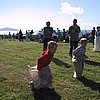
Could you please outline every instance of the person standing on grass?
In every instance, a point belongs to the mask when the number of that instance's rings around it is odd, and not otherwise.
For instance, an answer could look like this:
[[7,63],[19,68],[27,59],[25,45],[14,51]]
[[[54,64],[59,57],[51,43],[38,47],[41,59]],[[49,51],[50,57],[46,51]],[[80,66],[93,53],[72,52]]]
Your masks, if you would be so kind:
[[94,51],[100,51],[100,26],[98,26],[97,29],[95,36],[94,47]]
[[69,27],[68,32],[68,33],[70,37],[70,48],[69,55],[72,59],[72,55],[73,49],[76,49],[78,45],[79,36],[80,30],[80,28],[77,24],[77,19],[74,19],[73,21],[73,25]]
[[73,77],[76,78],[80,79],[82,77],[84,66],[84,62],[85,58],[89,58],[85,55],[87,43],[87,39],[85,38],[81,38],[80,43],[81,45],[74,50],[73,52],[73,56],[72,61],[74,65],[75,68]]
[[[53,58],[54,54],[56,51],[57,47],[57,43],[53,41],[49,41],[51,42],[48,42],[48,47],[47,45],[48,49],[44,51],[43,51],[42,55],[38,58],[38,61],[36,66],[32,68],[33,69],[38,70],[37,71],[37,75],[39,76],[38,80],[38,82],[36,78],[33,78],[33,83],[31,82],[33,86],[35,89],[46,88],[53,89],[52,82],[52,76],[51,71],[49,67],[49,65]],[[29,72],[29,73],[32,79],[33,76],[32,76],[36,71],[35,72],[33,71],[35,70],[31,71],[31,68]]]
[[12,38],[13,36],[13,41],[15,41],[15,34],[13,32]]
[[46,22],[46,25],[48,26],[44,27],[43,32],[43,51],[46,50],[47,50],[47,43],[51,40],[53,32],[53,28],[51,27],[50,26],[50,22],[48,22],[50,21]]
[[23,34],[21,29],[20,28],[19,35],[19,41],[23,41]]
[[30,40],[29,39],[29,34],[27,30],[26,31],[26,41]]
[[94,47],[94,42],[96,31],[94,26],[93,29],[91,33],[92,37],[92,42]]

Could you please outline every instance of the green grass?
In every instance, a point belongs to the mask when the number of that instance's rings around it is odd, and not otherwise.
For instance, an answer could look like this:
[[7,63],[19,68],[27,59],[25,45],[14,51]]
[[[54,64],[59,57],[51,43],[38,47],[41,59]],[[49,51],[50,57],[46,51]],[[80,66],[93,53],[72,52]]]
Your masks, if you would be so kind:
[[[27,65],[29,65],[34,66],[37,62],[37,58],[41,55],[42,51],[42,43],[32,42],[28,42],[10,41],[0,41],[0,100],[34,100],[34,96],[31,90],[29,83],[29,78],[27,70]],[[70,58],[68,54],[69,50],[69,44],[67,43],[58,43],[58,48],[56,53],[54,57],[55,58],[50,64],[51,70],[53,74],[53,83],[55,90],[56,93],[60,96],[61,96],[61,100],[100,100],[100,53],[98,52],[93,52],[93,47],[91,43],[88,43],[87,47],[86,56],[87,54],[89,58],[87,60],[85,64],[84,73],[85,81],[80,81],[72,77],[74,68]],[[50,100],[54,100],[52,99],[47,99]]]

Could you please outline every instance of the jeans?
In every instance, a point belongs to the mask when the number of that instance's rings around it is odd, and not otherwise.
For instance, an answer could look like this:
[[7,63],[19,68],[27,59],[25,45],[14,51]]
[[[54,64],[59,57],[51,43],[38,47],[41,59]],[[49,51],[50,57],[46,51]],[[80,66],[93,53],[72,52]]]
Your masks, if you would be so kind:
[[78,46],[78,41],[71,41],[70,39],[70,49],[69,53],[70,57],[72,57],[73,49],[75,50]]

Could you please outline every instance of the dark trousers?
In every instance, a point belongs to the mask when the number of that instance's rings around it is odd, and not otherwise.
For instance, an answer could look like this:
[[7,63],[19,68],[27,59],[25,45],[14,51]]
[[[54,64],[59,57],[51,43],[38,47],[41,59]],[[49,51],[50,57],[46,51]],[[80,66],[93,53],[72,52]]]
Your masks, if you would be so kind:
[[75,50],[78,46],[78,41],[71,41],[70,39],[70,49],[69,53],[70,57],[72,57],[73,49]]
[[43,43],[43,51],[46,50],[47,50],[47,48],[48,42],[52,39],[50,38],[44,38]]

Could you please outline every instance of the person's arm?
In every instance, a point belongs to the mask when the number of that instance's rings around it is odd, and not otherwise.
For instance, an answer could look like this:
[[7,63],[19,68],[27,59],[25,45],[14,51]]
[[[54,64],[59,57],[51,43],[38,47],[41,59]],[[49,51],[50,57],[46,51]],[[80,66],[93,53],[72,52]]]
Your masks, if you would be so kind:
[[71,27],[69,27],[68,32],[69,35],[70,33]]
[[49,54],[45,54],[41,56],[38,60],[38,70],[40,70],[40,69],[49,65],[52,59],[52,56],[48,55]]
[[43,35],[45,35],[46,31],[46,27],[44,27],[43,30]]
[[53,35],[53,27],[51,27],[52,33]]
[[76,48],[73,52],[73,53],[77,59],[81,59],[80,60],[84,58],[84,55],[81,53],[80,48]]
[[88,58],[89,57],[85,54],[84,53],[84,58]]
[[79,28],[79,34],[81,31],[80,26]]
[[76,27],[75,32],[80,33],[81,31],[80,27],[77,25],[77,29]]

